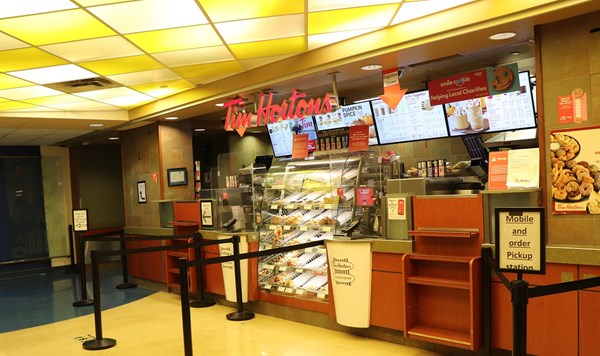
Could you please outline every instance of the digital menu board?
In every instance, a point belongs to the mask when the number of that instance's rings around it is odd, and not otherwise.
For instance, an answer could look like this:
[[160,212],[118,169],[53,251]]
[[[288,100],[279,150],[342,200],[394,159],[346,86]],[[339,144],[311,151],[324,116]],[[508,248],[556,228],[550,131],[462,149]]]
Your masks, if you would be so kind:
[[450,103],[444,105],[448,120],[450,136],[458,136],[477,133],[487,133],[532,128],[536,127],[536,119],[530,79],[528,70],[519,73],[520,90],[513,92]]
[[275,157],[283,157],[292,155],[293,135],[304,133],[308,134],[309,142],[309,152],[315,151],[315,141],[317,137],[312,117],[306,117],[302,119],[294,119],[281,121],[273,123],[267,123],[267,129],[273,151]]
[[343,106],[334,112],[321,115],[315,115],[315,123],[318,131],[323,131],[342,128],[347,128],[351,126],[364,125],[370,126],[369,131],[369,145],[377,145],[378,143],[373,120],[373,114],[369,102],[365,102]]
[[386,103],[379,99],[370,102],[373,110],[378,139],[380,144],[389,144],[439,138],[448,137],[445,114],[442,105],[430,106],[429,92],[426,90],[405,94],[395,110],[392,110]]

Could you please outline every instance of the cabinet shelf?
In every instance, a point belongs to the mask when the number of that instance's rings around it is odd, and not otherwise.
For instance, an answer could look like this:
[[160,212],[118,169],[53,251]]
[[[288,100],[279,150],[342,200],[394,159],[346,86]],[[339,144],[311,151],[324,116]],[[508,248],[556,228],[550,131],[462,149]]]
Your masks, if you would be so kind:
[[470,333],[463,333],[445,329],[423,326],[416,326],[406,331],[407,335],[423,340],[428,341],[438,341],[445,344],[451,344],[460,345],[463,347],[472,345],[471,337]]
[[189,253],[173,251],[168,251],[167,254],[167,256],[170,256],[180,258],[190,258],[190,254]]
[[409,284],[435,286],[438,287],[449,288],[470,290],[470,285],[469,281],[454,280],[450,279],[440,278],[426,277],[415,276],[411,277],[407,277],[405,282]]
[[425,227],[417,230],[409,230],[408,234],[412,236],[425,237],[437,237],[460,238],[477,238],[479,235],[479,231],[476,229],[447,229],[429,228]]

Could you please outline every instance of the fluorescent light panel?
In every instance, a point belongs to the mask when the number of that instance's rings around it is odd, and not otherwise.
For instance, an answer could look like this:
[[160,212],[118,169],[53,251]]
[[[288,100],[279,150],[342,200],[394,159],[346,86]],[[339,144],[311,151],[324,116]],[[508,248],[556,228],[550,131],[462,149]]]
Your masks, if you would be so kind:
[[9,74],[22,79],[38,84],[45,84],[76,80],[97,77],[96,74],[73,64],[68,64],[66,65],[56,66],[12,72],[7,73]]

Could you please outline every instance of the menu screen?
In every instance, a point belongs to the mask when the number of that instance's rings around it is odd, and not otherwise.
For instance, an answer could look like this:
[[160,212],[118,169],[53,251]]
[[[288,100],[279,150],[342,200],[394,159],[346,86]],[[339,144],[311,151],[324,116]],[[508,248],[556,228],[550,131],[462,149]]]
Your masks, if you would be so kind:
[[451,136],[457,136],[478,133],[485,133],[516,130],[536,127],[536,120],[532,90],[528,71],[519,72],[520,90],[513,92],[450,103],[444,105],[448,119],[448,125]]
[[421,140],[448,137],[448,133],[444,111],[442,105],[430,106],[429,91],[420,91],[411,93],[405,94],[395,110],[392,110],[386,103],[379,99],[372,101],[371,104],[373,109],[378,138],[380,144],[388,144]]
[[306,117],[302,119],[294,119],[281,121],[274,123],[267,123],[267,129],[271,142],[272,149],[275,157],[283,157],[292,155],[293,135],[305,133],[309,135],[308,137],[309,141],[309,152],[315,151],[315,141],[317,137],[312,117]]
[[315,115],[315,123],[318,131],[351,127],[349,126],[365,125],[369,125],[369,145],[378,145],[377,138],[373,120],[373,114],[369,102],[364,102],[345,106],[344,106],[334,112],[321,115]]

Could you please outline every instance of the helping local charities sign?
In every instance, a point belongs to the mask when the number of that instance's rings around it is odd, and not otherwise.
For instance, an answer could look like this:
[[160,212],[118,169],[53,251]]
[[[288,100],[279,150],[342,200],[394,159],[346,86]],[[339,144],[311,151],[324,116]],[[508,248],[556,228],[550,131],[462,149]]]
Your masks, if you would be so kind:
[[437,105],[451,103],[464,100],[511,92],[519,90],[520,86],[518,78],[518,69],[517,64],[503,65],[505,66],[491,67],[434,80],[428,82],[428,87],[431,105]]
[[328,92],[323,98],[311,99],[306,99],[306,93],[300,92],[294,90],[288,99],[284,99],[280,104],[273,104],[273,93],[269,93],[265,101],[265,93],[261,93],[257,109],[256,115],[241,109],[240,105],[243,101],[243,98],[238,98],[225,103],[224,106],[227,110],[225,121],[225,130],[236,130],[242,138],[247,128],[254,126],[266,125],[269,122],[273,123],[284,120],[297,119],[301,119],[307,116],[318,115],[332,111],[332,101]]
[[497,208],[495,215],[495,221],[496,239],[495,243],[496,251],[496,266],[498,270],[506,272],[521,272],[539,274],[545,274],[545,265],[544,210],[541,208]]

